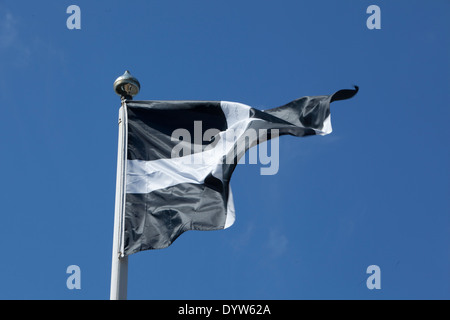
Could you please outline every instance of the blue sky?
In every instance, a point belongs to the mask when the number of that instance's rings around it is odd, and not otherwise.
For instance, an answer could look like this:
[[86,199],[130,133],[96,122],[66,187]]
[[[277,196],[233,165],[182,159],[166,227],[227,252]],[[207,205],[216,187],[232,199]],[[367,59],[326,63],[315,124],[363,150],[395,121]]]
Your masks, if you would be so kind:
[[[0,136],[2,177],[0,186],[1,218],[0,299],[109,299],[117,145],[117,120],[120,101],[111,84],[127,69],[142,82],[138,100],[225,100],[241,102],[263,110],[281,105],[302,96],[328,94],[358,84],[361,90],[354,99],[332,103],[333,134],[322,137],[296,138],[288,136],[280,138],[280,166],[277,175],[260,176],[261,165],[239,165],[231,178],[238,220],[229,230],[209,232],[191,231],[182,235],[170,248],[133,254],[129,260],[128,297],[132,299],[450,299],[449,137],[450,59],[450,4],[447,0],[423,1],[287,1],[81,1],[48,1],[30,2],[4,0],[0,2],[0,91],[2,118]],[[81,30],[68,30],[66,8],[73,3],[81,8]],[[68,265],[78,265],[81,270],[81,290],[68,290],[66,284]],[[374,4],[381,8],[381,30],[367,29],[367,6]],[[381,290],[368,290],[366,268],[377,264],[381,271]]]

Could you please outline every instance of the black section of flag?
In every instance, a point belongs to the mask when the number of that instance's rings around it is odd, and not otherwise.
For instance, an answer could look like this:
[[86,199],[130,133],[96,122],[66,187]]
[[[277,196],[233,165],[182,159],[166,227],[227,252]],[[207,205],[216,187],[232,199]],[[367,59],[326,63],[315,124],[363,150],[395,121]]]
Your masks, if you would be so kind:
[[125,247],[128,254],[149,249],[164,248],[168,246],[186,230],[216,230],[224,228],[225,220],[226,204],[223,193],[212,188],[206,183],[202,184],[182,183],[145,194],[127,194],[125,225]]
[[[194,101],[149,101],[145,102],[131,101],[128,104],[128,145],[127,158],[130,160],[155,160],[163,158],[171,158],[171,152],[173,147],[180,142],[171,140],[172,133],[177,129],[186,129],[194,138],[194,127],[195,121],[201,121],[203,130],[200,135],[203,135],[208,128],[215,128],[221,131],[226,130],[226,119],[220,106],[220,102]],[[190,148],[193,152],[197,149],[193,146],[197,141],[192,140]],[[199,140],[199,141],[203,148],[209,143]]]

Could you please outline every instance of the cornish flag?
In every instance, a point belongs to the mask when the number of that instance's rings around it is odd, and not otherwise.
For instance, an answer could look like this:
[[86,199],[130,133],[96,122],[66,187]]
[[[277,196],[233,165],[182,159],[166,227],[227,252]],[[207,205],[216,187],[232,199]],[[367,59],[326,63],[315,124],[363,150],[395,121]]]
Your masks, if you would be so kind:
[[230,178],[239,160],[250,147],[275,137],[288,134],[293,136],[324,135],[331,133],[330,102],[352,98],[357,92],[359,87],[349,90],[341,90],[331,95],[303,97],[276,108],[262,111],[240,103],[222,101],[218,102],[204,101],[137,101],[127,100],[123,107],[126,143],[124,217],[122,235],[122,255],[126,256],[144,250],[166,248],[186,230],[213,230],[224,229],[234,224],[235,214],[232,193],[230,187]]

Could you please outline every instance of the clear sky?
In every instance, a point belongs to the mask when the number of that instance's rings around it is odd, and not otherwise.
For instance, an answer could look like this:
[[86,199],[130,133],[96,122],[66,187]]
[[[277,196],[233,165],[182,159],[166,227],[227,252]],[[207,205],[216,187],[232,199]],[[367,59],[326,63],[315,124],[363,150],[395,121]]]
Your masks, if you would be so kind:
[[[113,91],[113,81],[127,69],[142,83],[138,100],[224,100],[240,102],[264,110],[306,95],[323,95],[358,84],[360,91],[354,99],[332,103],[332,135],[300,138],[280,137],[279,172],[275,175],[260,175],[261,164],[238,165],[232,179],[237,221],[230,229],[208,232],[188,231],[166,249],[138,253],[129,257],[128,298],[133,299],[450,299],[450,156],[449,152],[450,44],[450,4],[449,0],[419,1],[344,0],[288,1],[227,0],[157,1],[23,1],[1,0],[0,5],[0,101],[2,116],[0,135],[2,177],[0,187],[1,218],[0,299],[109,299],[117,147],[119,98]],[[73,3],[81,8],[81,29],[68,30],[66,8]],[[66,267],[77,264],[81,270],[81,290],[68,290]],[[367,29],[367,6],[374,4],[381,8],[381,29]],[[381,289],[368,290],[366,268],[375,264],[381,269]]]

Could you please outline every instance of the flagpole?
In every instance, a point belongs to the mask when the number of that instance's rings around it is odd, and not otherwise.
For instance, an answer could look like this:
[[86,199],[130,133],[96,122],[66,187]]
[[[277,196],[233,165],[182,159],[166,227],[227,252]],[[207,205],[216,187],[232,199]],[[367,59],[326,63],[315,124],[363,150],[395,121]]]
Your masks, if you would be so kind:
[[114,225],[113,244],[110,293],[110,300],[127,300],[128,256],[124,256],[123,249],[124,211],[125,205],[126,151],[127,147],[126,142],[127,137],[126,110],[126,100],[131,100],[133,96],[139,93],[140,85],[137,79],[132,76],[127,70],[123,75],[117,78],[114,84],[114,90],[121,98],[121,107],[119,111],[119,130],[118,145],[117,166],[116,185],[115,206]]

